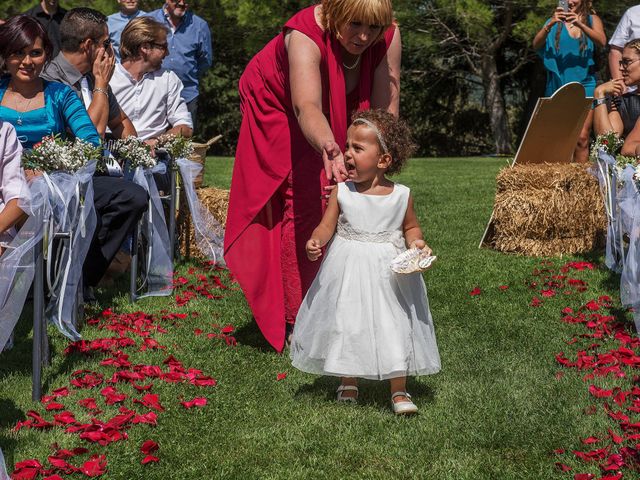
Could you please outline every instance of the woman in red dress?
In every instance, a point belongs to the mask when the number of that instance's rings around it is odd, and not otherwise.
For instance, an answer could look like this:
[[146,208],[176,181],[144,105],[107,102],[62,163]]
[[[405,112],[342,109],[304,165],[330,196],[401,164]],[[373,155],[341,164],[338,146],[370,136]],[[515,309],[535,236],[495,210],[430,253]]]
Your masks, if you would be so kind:
[[342,151],[351,114],[356,111],[371,108],[382,108],[398,116],[399,104],[401,41],[399,31],[393,20],[391,0],[323,0],[321,4],[303,9],[286,23],[281,33],[271,41],[250,61],[240,80],[239,87],[243,117],[236,152],[225,237],[225,260],[244,292],[257,323],[268,342],[278,351],[282,350],[302,300],[320,267],[307,260],[304,245],[322,216],[326,196],[332,182],[340,182],[347,178]]

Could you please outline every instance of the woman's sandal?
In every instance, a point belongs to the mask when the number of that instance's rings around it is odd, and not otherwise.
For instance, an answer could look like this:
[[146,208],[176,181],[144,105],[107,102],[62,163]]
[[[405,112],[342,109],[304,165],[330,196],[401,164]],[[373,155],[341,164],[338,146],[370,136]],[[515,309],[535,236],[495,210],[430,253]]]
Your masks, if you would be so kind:
[[[393,408],[394,413],[397,415],[410,415],[418,413],[418,409],[416,405],[411,401],[411,396],[406,392],[402,391],[398,391],[393,393],[391,397],[391,401]],[[405,397],[409,400],[406,401],[394,402],[395,397]]]
[[[358,387],[354,385],[340,385],[336,391],[338,396],[336,398],[337,402],[353,403],[357,403]],[[353,391],[357,394],[353,397],[344,396],[342,393],[346,391]]]

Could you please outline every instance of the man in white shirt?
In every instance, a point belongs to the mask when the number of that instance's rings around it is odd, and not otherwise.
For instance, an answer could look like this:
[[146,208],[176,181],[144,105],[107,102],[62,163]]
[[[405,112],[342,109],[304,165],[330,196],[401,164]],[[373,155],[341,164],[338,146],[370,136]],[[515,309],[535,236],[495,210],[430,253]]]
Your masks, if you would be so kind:
[[609,68],[612,79],[622,78],[619,63],[622,58],[622,51],[625,44],[634,39],[640,38],[640,5],[636,5],[628,9],[622,17],[618,25],[609,42],[610,50],[608,58]]
[[189,138],[192,134],[193,123],[185,101],[181,96],[183,84],[175,73],[161,68],[162,62],[167,53],[167,28],[149,17],[138,17],[130,22],[124,30],[121,37],[121,64],[116,65],[110,84],[120,106],[133,123],[139,137],[154,147],[158,136],[165,134],[179,134]]

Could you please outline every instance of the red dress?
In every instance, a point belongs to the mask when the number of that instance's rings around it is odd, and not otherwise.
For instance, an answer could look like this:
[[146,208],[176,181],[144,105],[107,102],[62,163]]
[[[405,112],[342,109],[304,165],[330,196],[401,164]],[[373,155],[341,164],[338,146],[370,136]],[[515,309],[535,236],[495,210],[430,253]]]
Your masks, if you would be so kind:
[[346,95],[340,45],[335,37],[317,26],[313,6],[300,11],[286,23],[282,33],[269,42],[248,64],[239,82],[242,118],[232,179],[224,246],[227,265],[241,286],[258,325],[267,341],[279,352],[283,349],[285,337],[285,323],[294,321],[301,302],[318,270],[320,262],[310,262],[306,256],[305,245],[313,230],[321,220],[324,206],[322,200],[323,186],[328,185],[321,157],[306,140],[299,126],[292,107],[287,53],[284,42],[285,33],[291,29],[299,31],[313,40],[320,49],[323,111],[329,122],[337,144],[345,145],[349,117],[352,112],[369,108],[375,69],[384,57],[394,35],[395,27],[390,27],[381,41],[371,46],[362,54],[360,80],[354,91]]

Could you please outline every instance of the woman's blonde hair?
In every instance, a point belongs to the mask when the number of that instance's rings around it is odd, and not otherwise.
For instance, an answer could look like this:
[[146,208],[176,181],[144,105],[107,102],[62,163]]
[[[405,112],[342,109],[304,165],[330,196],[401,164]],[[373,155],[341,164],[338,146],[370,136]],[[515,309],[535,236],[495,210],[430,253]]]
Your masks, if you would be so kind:
[[384,36],[384,32],[394,23],[393,9],[391,0],[322,0],[322,21],[324,28],[330,30],[335,36],[339,38],[339,31],[350,22],[354,21],[361,22],[368,25],[378,25],[382,27],[379,36],[376,41],[380,39]]
[[145,44],[151,44],[155,43],[161,31],[167,34],[168,30],[165,26],[151,18],[142,16],[134,19],[129,22],[123,31],[121,37],[120,50],[121,62],[130,59],[134,59],[140,56],[140,48]]
[[624,46],[625,49],[628,48],[635,50],[636,55],[640,57],[640,39],[633,39],[626,43]]

